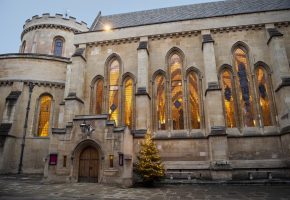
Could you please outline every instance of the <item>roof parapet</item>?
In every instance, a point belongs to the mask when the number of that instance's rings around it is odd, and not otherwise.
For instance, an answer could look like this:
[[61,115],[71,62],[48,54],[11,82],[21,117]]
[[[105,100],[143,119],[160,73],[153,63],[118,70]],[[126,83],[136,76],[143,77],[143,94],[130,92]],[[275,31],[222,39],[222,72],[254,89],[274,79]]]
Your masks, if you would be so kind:
[[30,27],[35,25],[50,24],[54,24],[66,26],[81,31],[79,32],[88,31],[87,23],[86,23],[82,21],[77,21],[75,17],[70,16],[67,18],[63,16],[63,14],[56,13],[55,15],[50,15],[50,13],[44,13],[40,16],[39,15],[35,15],[30,19],[28,19],[26,20],[24,26],[23,24],[23,29],[26,29]]

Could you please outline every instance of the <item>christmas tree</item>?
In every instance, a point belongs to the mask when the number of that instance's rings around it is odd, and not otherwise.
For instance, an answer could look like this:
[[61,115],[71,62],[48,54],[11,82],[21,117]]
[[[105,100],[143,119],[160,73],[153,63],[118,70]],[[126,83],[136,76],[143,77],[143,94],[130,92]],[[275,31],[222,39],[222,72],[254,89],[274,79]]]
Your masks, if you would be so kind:
[[158,149],[157,149],[156,145],[152,140],[151,134],[147,132],[145,136],[145,141],[141,142],[141,147],[139,153],[137,157],[138,160],[136,164],[136,168],[135,169],[137,173],[142,179],[144,183],[149,184],[153,184],[155,180],[156,181],[160,180],[165,174],[165,170],[163,164],[162,164]]

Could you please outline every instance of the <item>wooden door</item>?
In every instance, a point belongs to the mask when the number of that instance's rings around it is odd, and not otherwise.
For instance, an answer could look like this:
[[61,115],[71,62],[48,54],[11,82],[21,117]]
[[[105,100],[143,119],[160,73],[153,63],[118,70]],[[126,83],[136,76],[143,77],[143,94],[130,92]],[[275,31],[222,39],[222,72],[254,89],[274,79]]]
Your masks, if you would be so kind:
[[96,149],[92,147],[87,147],[89,148],[84,149],[80,156],[79,165],[79,181],[82,182],[97,182],[98,180],[99,161],[99,158],[98,153]]

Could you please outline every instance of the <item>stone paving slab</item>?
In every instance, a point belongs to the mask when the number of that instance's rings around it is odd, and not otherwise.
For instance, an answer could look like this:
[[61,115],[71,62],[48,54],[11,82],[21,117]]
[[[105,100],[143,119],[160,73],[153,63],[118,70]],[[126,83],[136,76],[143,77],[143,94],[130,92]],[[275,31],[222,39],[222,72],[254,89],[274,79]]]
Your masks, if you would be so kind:
[[265,200],[269,199],[278,200],[290,200],[290,185],[217,185],[219,184],[211,185],[164,185],[153,188],[144,188],[140,187],[130,188],[121,188],[116,186],[112,186],[94,183],[74,183],[52,184],[46,184],[42,182],[40,176],[22,176],[12,175],[6,176],[2,175],[0,178],[0,200],[16,200],[20,199],[27,200],[44,200],[48,199],[65,200],[76,200],[85,199],[92,200],[98,199],[113,200],[117,199],[136,200],[134,199],[143,200],[205,200],[203,199],[212,200],[233,200],[237,199],[248,200]]

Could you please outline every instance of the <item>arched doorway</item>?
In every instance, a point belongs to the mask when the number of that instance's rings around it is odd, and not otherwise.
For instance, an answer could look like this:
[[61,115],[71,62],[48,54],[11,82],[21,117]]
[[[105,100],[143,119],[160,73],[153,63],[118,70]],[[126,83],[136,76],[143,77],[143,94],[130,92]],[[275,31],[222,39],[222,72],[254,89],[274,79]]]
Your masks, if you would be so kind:
[[79,182],[98,182],[99,163],[99,157],[97,149],[96,149],[93,147],[89,146],[82,151],[79,158],[79,176],[78,178]]

